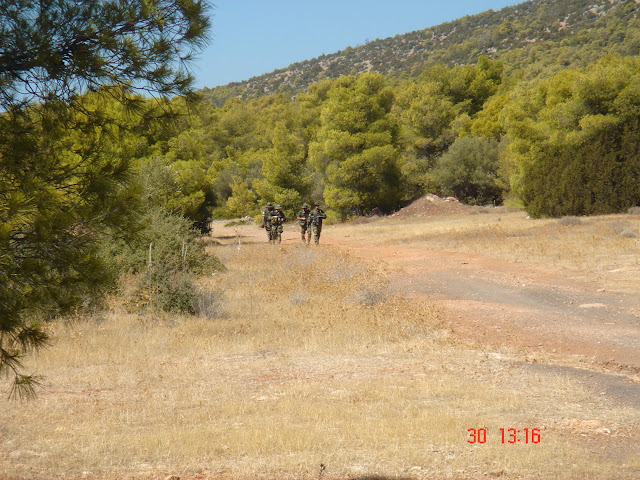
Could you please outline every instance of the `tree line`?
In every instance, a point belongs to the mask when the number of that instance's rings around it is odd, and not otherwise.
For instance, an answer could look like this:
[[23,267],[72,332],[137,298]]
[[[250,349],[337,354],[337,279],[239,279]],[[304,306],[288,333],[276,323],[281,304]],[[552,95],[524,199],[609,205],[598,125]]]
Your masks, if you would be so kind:
[[396,80],[372,73],[322,80],[311,85],[306,92],[295,95],[273,94],[250,100],[231,99],[217,108],[203,101],[192,116],[185,115],[181,126],[149,146],[149,150],[136,161],[148,198],[199,223],[209,218],[229,218],[258,215],[260,207],[269,201],[282,205],[287,215],[293,215],[304,201],[322,201],[331,219],[340,220],[369,213],[374,207],[389,213],[426,192],[454,196],[467,204],[507,204],[522,207],[534,217],[618,213],[640,202],[640,159],[638,155],[639,61],[630,57],[608,56],[586,67],[561,70],[547,77],[528,80],[517,74],[507,74],[502,62],[482,57],[475,65],[426,67],[416,79]]

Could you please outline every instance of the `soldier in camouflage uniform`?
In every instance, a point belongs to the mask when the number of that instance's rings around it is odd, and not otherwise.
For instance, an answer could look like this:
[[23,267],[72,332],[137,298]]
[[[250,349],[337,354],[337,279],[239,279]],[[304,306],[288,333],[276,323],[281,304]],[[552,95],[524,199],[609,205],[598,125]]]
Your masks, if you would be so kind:
[[[300,226],[302,243],[310,244],[311,236],[312,231],[310,223],[310,212],[308,204],[304,203],[301,210],[299,212],[297,218]],[[306,240],[304,239],[306,235]]]
[[271,224],[271,218],[274,211],[275,211],[271,202],[267,202],[265,209],[262,212],[262,223],[261,227],[266,229],[268,237],[268,242],[270,243],[272,239]]
[[314,205],[314,209],[310,213],[310,223],[314,236],[314,240],[316,245],[318,245],[322,228],[322,221],[327,218],[325,212],[319,208],[319,203],[316,202]]
[[281,242],[281,237],[283,230],[283,225],[286,221],[286,217],[282,211],[280,205],[276,205],[271,217],[271,240],[274,244],[278,243],[279,245]]

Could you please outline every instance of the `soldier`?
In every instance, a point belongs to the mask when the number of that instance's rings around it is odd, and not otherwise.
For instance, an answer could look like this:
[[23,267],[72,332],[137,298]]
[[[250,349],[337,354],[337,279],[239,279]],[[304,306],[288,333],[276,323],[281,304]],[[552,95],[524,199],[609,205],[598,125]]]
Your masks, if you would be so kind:
[[[310,224],[310,212],[308,204],[304,203],[302,206],[302,210],[299,211],[297,218],[300,226],[302,243],[310,244],[312,230]],[[307,238],[305,242],[305,234]]]
[[318,245],[322,228],[322,221],[327,218],[325,212],[319,208],[319,204],[317,201],[314,205],[314,209],[310,213],[310,222],[314,236],[315,244]]
[[271,239],[274,244],[276,243],[281,244],[281,237],[283,230],[283,225],[286,221],[286,217],[282,211],[280,205],[276,205],[271,217]]
[[266,229],[268,237],[268,242],[270,243],[272,239],[271,224],[271,218],[273,214],[274,210],[271,202],[267,202],[265,209],[262,212],[262,223],[261,227]]

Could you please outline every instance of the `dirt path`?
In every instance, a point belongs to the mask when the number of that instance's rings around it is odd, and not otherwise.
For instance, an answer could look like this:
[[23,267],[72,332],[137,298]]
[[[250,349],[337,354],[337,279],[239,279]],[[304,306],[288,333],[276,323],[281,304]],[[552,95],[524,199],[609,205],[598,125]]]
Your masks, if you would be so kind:
[[388,264],[391,272],[391,287],[395,290],[428,300],[442,306],[446,319],[459,336],[487,343],[506,344],[521,348],[543,349],[551,353],[591,357],[601,364],[615,365],[623,369],[640,372],[640,301],[637,297],[627,294],[604,291],[593,284],[575,280],[554,269],[542,271],[522,264],[514,264],[479,255],[455,253],[400,246],[387,247],[359,245],[328,237],[325,243],[340,247],[365,260],[377,259]]
[[[366,245],[341,235],[339,227],[328,227],[323,233],[321,247],[327,245],[345,250],[364,261],[381,263],[388,272],[391,290],[439,305],[445,321],[458,337],[485,345],[508,346],[534,355],[542,351],[559,359],[556,365],[533,364],[529,368],[561,368],[562,372],[620,402],[634,407],[640,403],[640,298],[630,294],[606,291],[597,283],[573,278],[571,273],[553,265],[542,268],[520,263],[511,263],[483,255],[438,251],[412,246]],[[299,240],[296,228],[288,228],[283,237],[283,245],[296,245]],[[595,362],[600,372],[590,372],[578,367],[581,358]],[[251,227],[252,241],[264,241],[264,231]],[[574,357],[576,361],[567,362],[563,359]]]
[[[562,355],[579,355],[594,359],[600,364],[634,373],[640,372],[640,299],[635,295],[605,291],[596,284],[573,279],[563,270],[551,266],[543,270],[520,263],[516,264],[481,255],[429,250],[420,247],[367,245],[351,241],[341,236],[338,228],[327,228],[323,233],[321,245],[329,245],[346,250],[365,261],[382,262],[390,273],[390,289],[433,302],[442,307],[446,320],[456,334],[464,338],[490,344],[506,344],[522,349],[541,350]],[[299,240],[296,227],[291,226],[284,232],[283,245],[296,245]],[[255,241],[264,241],[264,231],[250,226],[243,234],[250,234]]]
[[[436,304],[443,313],[445,322],[459,338],[485,345],[508,346],[534,355],[541,351],[556,357],[558,361],[551,365],[540,362],[527,364],[528,369],[550,369],[572,377],[621,404],[637,407],[640,403],[640,299],[635,295],[605,291],[597,283],[573,279],[570,273],[554,266],[538,268],[522,263],[511,263],[482,255],[430,250],[421,247],[366,245],[341,235],[339,227],[329,227],[324,230],[320,248],[327,245],[344,250],[365,261],[381,263],[389,274],[391,290]],[[248,225],[241,233],[249,242],[266,242],[264,231]],[[298,245],[299,240],[297,228],[290,226],[283,235],[283,247]],[[599,371],[580,369],[580,359],[595,363]],[[576,361],[562,361],[574,357]]]

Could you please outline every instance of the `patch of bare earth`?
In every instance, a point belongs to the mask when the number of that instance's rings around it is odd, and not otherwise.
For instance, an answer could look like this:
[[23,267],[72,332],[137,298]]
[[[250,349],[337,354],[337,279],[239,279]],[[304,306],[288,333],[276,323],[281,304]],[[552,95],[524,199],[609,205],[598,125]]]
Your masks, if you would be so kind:
[[[435,480],[506,479],[640,479],[639,288],[634,280],[640,264],[638,239],[619,236],[617,231],[640,231],[640,218],[612,217],[566,222],[528,220],[521,212],[469,207],[430,196],[389,217],[353,224],[325,225],[319,247],[301,245],[297,224],[287,223],[281,246],[267,246],[265,231],[252,224],[215,224],[210,248],[226,264],[227,272],[199,280],[222,303],[216,315],[204,318],[117,310],[53,325],[55,343],[28,364],[46,376],[45,386],[35,403],[7,403],[0,413],[0,478],[10,480],[162,480],[173,475],[183,480],[214,479]],[[487,432],[486,442],[470,443],[469,429]],[[509,429],[519,430],[520,442],[509,443]],[[542,441],[521,436],[535,428]]]
[[[366,238],[356,239],[342,233],[340,226],[325,235],[324,242],[341,247],[361,258],[386,263],[390,268],[393,288],[411,295],[435,301],[443,306],[453,329],[463,337],[491,343],[509,343],[521,348],[542,349],[550,352],[594,358],[599,363],[633,371],[640,370],[640,296],[638,291],[609,291],[592,276],[553,264],[531,265],[523,258],[516,262],[503,260],[492,255],[446,250],[438,250],[386,240],[382,242],[370,241]],[[485,207],[469,207],[428,194],[395,214],[390,218],[430,217],[448,215],[465,215],[492,210]],[[640,281],[640,266],[636,265],[635,270]],[[500,215],[505,209],[496,209],[493,214]],[[403,229],[402,224],[397,224],[398,233]]]
[[[508,261],[486,253],[473,253],[429,248],[386,237],[382,240],[355,234],[353,228],[337,226],[325,232],[324,243],[341,248],[366,261],[385,264],[391,283],[391,288],[419,301],[430,301],[442,308],[444,320],[456,336],[477,345],[509,347],[526,354],[530,360],[520,366],[533,376],[544,372],[564,375],[618,404],[638,409],[640,405],[640,286],[615,289],[607,288],[616,281],[605,277],[607,273],[627,272],[640,278],[640,246],[636,240],[631,254],[621,254],[621,263],[615,268],[595,274],[553,263],[528,262],[526,258]],[[606,455],[626,457],[630,450],[638,450],[640,434],[637,424],[617,426],[618,431],[626,434],[611,436],[611,429],[603,426],[598,420],[586,421],[567,419],[555,425],[569,434],[578,434],[591,449]],[[399,234],[404,229],[401,220],[428,221],[436,217],[491,213],[498,223],[508,210],[464,206],[454,201],[447,201],[434,196],[426,196],[386,219],[375,220],[375,226],[394,221]],[[627,217],[622,216],[611,222],[613,226],[628,225]],[[582,255],[598,254],[585,249]]]

